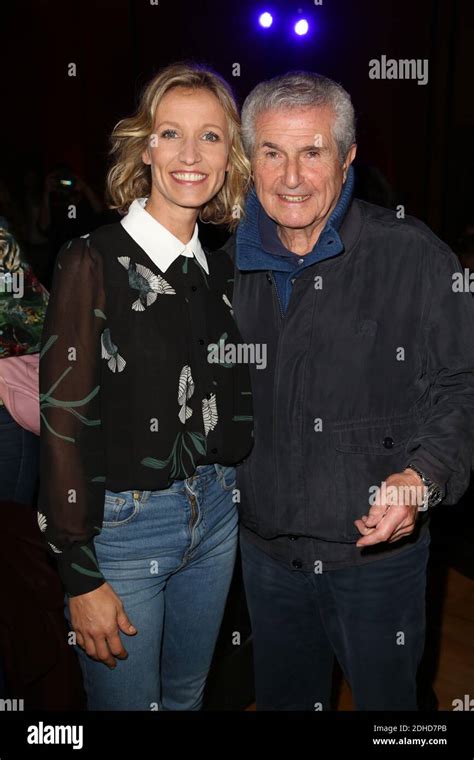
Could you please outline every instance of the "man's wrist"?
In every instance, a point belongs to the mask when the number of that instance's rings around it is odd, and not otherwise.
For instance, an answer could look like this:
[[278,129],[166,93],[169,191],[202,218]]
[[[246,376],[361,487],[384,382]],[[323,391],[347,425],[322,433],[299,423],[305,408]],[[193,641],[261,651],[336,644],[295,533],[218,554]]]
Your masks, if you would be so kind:
[[425,511],[429,508],[438,504],[443,499],[443,492],[440,486],[431,479],[426,473],[419,469],[417,465],[410,462],[404,472],[409,473],[412,478],[411,472],[415,476],[419,484],[423,489],[424,493],[423,498],[423,502],[419,509]]

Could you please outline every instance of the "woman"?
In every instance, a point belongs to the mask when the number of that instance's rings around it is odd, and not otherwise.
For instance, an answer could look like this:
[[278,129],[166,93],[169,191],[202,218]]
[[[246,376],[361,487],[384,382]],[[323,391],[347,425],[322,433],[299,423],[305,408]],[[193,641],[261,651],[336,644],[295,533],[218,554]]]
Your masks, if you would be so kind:
[[237,108],[227,85],[217,74],[197,66],[176,63],[160,72],[146,87],[135,115],[118,123],[112,135],[115,161],[107,180],[113,208],[128,212],[123,219],[63,246],[58,257],[44,333],[40,377],[42,407],[41,488],[38,520],[59,568],[68,598],[66,613],[75,633],[90,710],[199,710],[233,570],[237,537],[237,514],[234,500],[235,466],[249,454],[252,444],[252,410],[247,366],[208,362],[208,345],[240,341],[231,312],[233,268],[225,254],[206,255],[199,242],[197,220],[234,225],[241,209],[248,171],[239,137]]

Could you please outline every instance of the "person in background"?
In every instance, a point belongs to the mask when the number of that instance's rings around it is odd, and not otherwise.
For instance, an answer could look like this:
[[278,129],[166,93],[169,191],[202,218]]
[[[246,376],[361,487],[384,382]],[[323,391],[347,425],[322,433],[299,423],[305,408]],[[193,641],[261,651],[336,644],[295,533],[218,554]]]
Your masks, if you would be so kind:
[[0,585],[0,699],[18,698],[23,700],[25,710],[46,709],[83,709],[85,704],[81,673],[74,653],[66,642],[67,628],[63,613],[63,595],[57,570],[47,551],[37,524],[36,501],[39,464],[39,398],[38,375],[40,342],[49,294],[36,278],[18,242],[8,229],[0,226],[0,515],[2,523],[0,534],[0,574],[4,581]]
[[[0,379],[2,375],[2,360],[15,357],[19,359],[27,355],[38,355],[48,298],[47,292],[35,276],[29,264],[25,261],[18,243],[11,233],[3,227],[0,227]],[[33,432],[22,427],[12,416],[6,405],[7,399],[1,397],[3,386],[0,382],[0,500],[12,500],[28,504],[32,504],[38,473],[39,439]]]
[[55,166],[45,179],[43,194],[37,217],[38,232],[47,237],[50,253],[49,261],[45,276],[46,286],[50,287],[55,258],[58,251],[65,242],[91,231],[100,224],[100,216],[104,209],[103,202],[86,182],[77,175],[67,163],[60,163]]
[[38,226],[39,215],[43,197],[43,187],[42,174],[32,166],[24,170],[22,181],[22,190],[21,205],[25,222],[25,252],[32,267],[39,280],[46,286],[46,280],[49,258],[49,245],[47,235],[41,233]]

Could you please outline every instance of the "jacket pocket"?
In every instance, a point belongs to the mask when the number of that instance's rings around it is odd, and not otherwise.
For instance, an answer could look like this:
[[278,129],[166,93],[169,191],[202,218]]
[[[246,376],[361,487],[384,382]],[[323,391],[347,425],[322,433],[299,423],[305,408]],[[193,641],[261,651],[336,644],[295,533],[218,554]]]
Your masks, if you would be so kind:
[[354,542],[362,536],[354,524],[355,520],[368,513],[371,505],[369,500],[374,491],[389,476],[404,469],[407,464],[407,447],[410,440],[417,432],[421,418],[420,414],[411,413],[406,415],[358,421],[350,424],[335,425],[332,433],[335,459],[335,467],[338,533],[341,541]]

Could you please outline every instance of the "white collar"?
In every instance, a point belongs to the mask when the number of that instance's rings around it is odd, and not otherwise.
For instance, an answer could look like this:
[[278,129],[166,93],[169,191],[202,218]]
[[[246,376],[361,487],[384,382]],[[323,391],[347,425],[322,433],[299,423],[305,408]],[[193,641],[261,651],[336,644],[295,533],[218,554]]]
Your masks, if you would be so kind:
[[203,269],[209,274],[208,263],[198,237],[198,226],[196,222],[192,238],[187,244],[183,243],[149,213],[145,209],[148,197],[135,199],[130,206],[128,212],[120,222],[126,231],[147,254],[161,271],[165,272],[180,254],[190,258],[194,256]]

